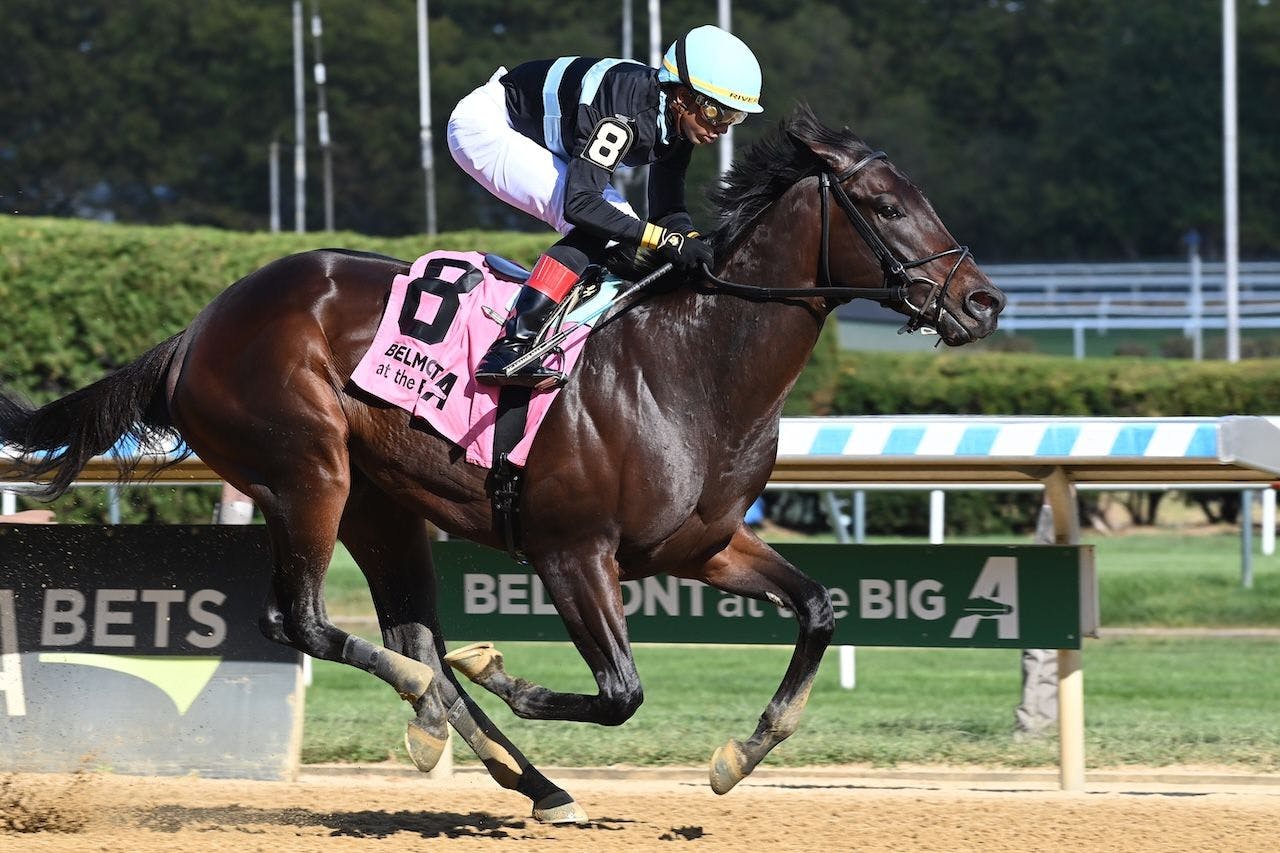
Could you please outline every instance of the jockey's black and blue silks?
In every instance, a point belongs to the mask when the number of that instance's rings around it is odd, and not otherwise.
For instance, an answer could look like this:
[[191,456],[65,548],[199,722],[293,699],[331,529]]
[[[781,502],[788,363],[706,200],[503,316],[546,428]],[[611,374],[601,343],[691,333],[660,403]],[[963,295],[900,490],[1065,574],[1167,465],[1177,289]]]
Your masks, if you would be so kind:
[[617,165],[636,166],[651,164],[648,186],[649,220],[683,212],[690,228],[685,201],[685,174],[694,144],[676,135],[665,114],[668,99],[659,86],[656,69],[629,60],[565,57],[524,63],[500,78],[506,93],[506,108],[514,128],[568,163],[564,203],[565,221],[596,236],[636,244],[642,238],[644,223],[617,210],[604,199],[603,191]]

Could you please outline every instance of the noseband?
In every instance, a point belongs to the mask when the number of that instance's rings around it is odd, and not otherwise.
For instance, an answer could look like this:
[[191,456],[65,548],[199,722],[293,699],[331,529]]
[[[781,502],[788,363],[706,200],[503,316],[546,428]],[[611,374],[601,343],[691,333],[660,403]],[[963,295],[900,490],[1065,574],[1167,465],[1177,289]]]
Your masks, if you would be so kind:
[[[959,246],[934,254],[904,262],[897,258],[850,199],[841,184],[852,178],[873,161],[887,158],[884,151],[877,149],[837,177],[825,170],[819,177],[822,218],[820,256],[821,286],[833,289],[828,266],[829,250],[829,193],[882,266],[884,285],[865,297],[886,304],[897,304],[906,308],[913,314],[899,333],[912,333],[925,327],[934,332],[941,320],[945,293],[958,268],[971,253],[968,247]],[[921,275],[914,275],[909,272],[930,262],[951,255],[959,256],[941,283]],[[929,286],[928,294],[918,307],[910,301],[909,285],[920,282]]]
[[[871,163],[887,156],[884,151],[874,151],[838,176],[827,170],[818,175],[822,222],[819,259],[820,286],[809,293],[789,288],[765,288],[730,282],[716,277],[704,266],[703,272],[725,292],[756,299],[783,300],[814,296],[838,300],[865,298],[885,305],[905,307],[912,315],[898,333],[911,333],[921,329],[934,334],[943,314],[943,298],[960,265],[971,256],[970,248],[958,246],[938,253],[908,261],[899,260],[859,210],[842,186]],[[880,264],[885,281],[880,287],[868,288],[838,286],[832,283],[829,270],[829,196],[833,199]],[[956,261],[941,282],[910,272],[935,260],[956,254]],[[909,287],[916,283],[928,285],[930,290],[919,306],[911,302]]]

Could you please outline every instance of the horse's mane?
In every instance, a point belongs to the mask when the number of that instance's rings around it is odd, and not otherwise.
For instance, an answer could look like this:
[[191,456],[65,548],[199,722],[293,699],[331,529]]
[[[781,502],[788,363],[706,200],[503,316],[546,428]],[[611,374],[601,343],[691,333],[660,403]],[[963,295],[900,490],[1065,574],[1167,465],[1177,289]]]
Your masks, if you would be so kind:
[[753,145],[739,158],[708,195],[715,212],[716,225],[709,239],[719,256],[739,241],[757,217],[797,181],[820,170],[823,164],[806,143],[817,143],[847,150],[855,157],[870,153],[870,147],[848,128],[834,130],[823,125],[806,103],[800,103],[790,116],[781,121],[773,132]]

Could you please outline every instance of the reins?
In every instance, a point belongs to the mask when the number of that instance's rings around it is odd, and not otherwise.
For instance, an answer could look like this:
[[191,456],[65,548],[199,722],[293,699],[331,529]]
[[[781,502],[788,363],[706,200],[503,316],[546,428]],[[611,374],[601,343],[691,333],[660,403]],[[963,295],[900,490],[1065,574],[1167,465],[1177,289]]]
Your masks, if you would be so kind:
[[717,287],[706,292],[713,294],[722,293],[762,301],[782,301],[799,298],[824,298],[836,300],[845,300],[857,298],[871,299],[886,304],[903,301],[905,297],[897,288],[889,290],[884,287],[865,288],[836,286],[824,286],[820,289],[773,288],[744,284],[723,279],[717,276],[706,266],[702,265],[701,270],[706,279],[714,283]]
[[[717,286],[706,291],[711,294],[722,293],[760,301],[787,301],[796,299],[819,298],[836,301],[864,298],[886,305],[906,306],[913,315],[901,331],[913,332],[924,327],[936,327],[943,312],[942,299],[958,268],[971,255],[969,248],[960,246],[910,261],[900,261],[851,200],[842,185],[871,163],[887,156],[884,151],[877,150],[864,157],[838,176],[826,169],[818,175],[822,222],[819,259],[819,287],[809,289],[760,287],[731,281],[718,277],[704,264],[701,269],[705,277]],[[829,268],[829,206],[828,195],[832,198],[881,265],[885,283],[878,287],[851,287],[832,284]],[[941,283],[923,276],[913,275],[908,271],[953,254],[959,254],[956,262]],[[909,300],[909,286],[914,283],[926,284],[931,289],[919,307]]]

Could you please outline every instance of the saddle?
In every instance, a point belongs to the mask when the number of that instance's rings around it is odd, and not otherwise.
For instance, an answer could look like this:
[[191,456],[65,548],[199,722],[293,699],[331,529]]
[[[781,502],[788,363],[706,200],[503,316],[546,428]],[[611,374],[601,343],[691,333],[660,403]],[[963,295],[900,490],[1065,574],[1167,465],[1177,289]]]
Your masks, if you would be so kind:
[[493,253],[485,253],[484,261],[490,272],[501,279],[520,284],[526,284],[532,272],[516,262]]

